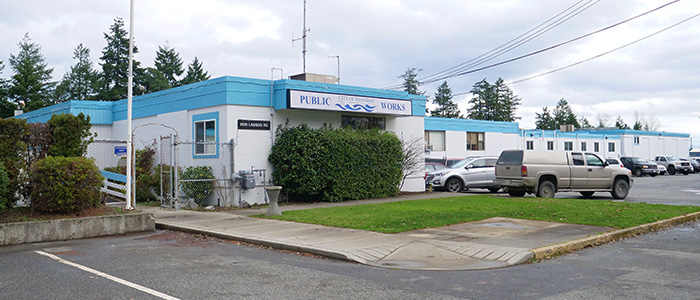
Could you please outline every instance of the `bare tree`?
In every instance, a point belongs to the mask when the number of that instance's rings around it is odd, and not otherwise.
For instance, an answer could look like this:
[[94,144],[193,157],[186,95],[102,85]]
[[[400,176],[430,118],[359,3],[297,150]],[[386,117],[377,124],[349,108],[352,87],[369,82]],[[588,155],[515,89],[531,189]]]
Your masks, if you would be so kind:
[[422,165],[423,159],[424,143],[422,138],[417,137],[410,140],[401,139],[404,156],[401,165],[403,173],[403,177],[399,189],[401,189],[404,185],[406,178],[412,175],[421,174],[423,163]]
[[600,112],[596,114],[596,119],[598,123],[598,126],[596,127],[603,128],[607,127],[610,125],[610,121],[611,117],[608,113],[600,113]]

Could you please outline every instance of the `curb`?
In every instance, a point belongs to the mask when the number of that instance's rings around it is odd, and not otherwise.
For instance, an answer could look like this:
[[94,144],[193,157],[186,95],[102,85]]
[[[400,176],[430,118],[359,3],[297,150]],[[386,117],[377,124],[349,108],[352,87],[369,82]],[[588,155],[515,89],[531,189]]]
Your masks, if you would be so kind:
[[329,258],[352,262],[364,263],[360,260],[354,259],[345,254],[316,248],[297,245],[292,245],[285,243],[274,242],[269,240],[242,236],[206,229],[200,229],[190,226],[182,226],[156,220],[155,225],[156,229],[165,229],[195,234],[201,234],[225,240],[229,240],[270,247],[276,249],[288,250],[298,252],[305,252]]
[[699,220],[700,218],[700,212],[696,212],[668,219],[619,230],[604,233],[558,244],[533,249],[529,251],[534,252],[534,258],[538,260],[579,250],[588,247],[607,243],[625,238],[648,233]]
[[61,219],[0,224],[0,246],[53,241],[78,239],[151,231],[155,231],[155,221],[153,214],[145,212],[125,214]]

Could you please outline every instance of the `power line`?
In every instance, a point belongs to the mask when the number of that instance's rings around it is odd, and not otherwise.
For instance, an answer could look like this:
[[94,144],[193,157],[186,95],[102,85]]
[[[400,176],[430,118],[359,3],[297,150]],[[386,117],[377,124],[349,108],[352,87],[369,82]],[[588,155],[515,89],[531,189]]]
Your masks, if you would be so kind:
[[[524,33],[493,49],[467,61],[447,69],[427,76],[419,79],[419,85],[423,85],[423,81],[431,81],[434,77],[455,72],[472,67],[499,56],[543,34],[584,11],[601,0],[589,0],[578,8],[577,6],[585,0],[579,0],[579,1],[542,23]],[[397,89],[404,86],[400,84],[385,88],[388,89]],[[556,18],[553,24],[546,25]],[[572,12],[566,13],[574,7],[576,7]],[[564,17],[558,18],[564,14]],[[502,48],[508,48],[503,51]],[[515,46],[510,44],[516,43]],[[522,42],[521,38],[525,39]],[[539,28],[544,26],[541,30]],[[534,31],[536,32],[530,35]]]
[[438,80],[443,80],[449,78],[460,76],[473,73],[508,63],[532,56],[566,45],[585,38],[601,32],[605,31],[623,24],[646,15],[661,9],[677,2],[681,0],[675,0],[670,2],[651,10],[630,18],[606,27],[595,31],[569,40],[546,48],[523,55],[497,63],[486,66],[479,68],[461,72],[448,76],[444,76],[437,79]]
[[[654,36],[670,29],[688,21],[697,17],[700,16],[700,13],[699,13],[663,29],[621,46],[600,54],[578,62],[543,73],[529,77],[513,81],[507,84],[514,84],[533,79],[540,77],[560,71],[583,63],[608,54],[624,48]],[[462,95],[467,93],[461,93]]]

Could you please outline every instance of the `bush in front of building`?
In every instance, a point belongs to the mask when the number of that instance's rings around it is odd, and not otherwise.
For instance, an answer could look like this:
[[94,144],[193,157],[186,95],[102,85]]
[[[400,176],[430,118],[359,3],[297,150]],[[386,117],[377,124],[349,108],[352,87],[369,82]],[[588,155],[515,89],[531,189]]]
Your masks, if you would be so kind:
[[6,174],[7,173],[9,180],[8,188],[11,195],[10,203],[14,203],[16,193],[19,193],[26,184],[26,154],[28,153],[25,141],[27,139],[29,126],[25,120],[21,119],[7,118],[9,119],[0,119],[0,162],[3,163]]
[[12,199],[9,186],[9,178],[5,170],[4,166],[2,162],[0,162],[0,211],[1,213],[4,209],[12,207]]
[[397,194],[402,175],[401,163],[403,156],[402,143],[393,133],[376,130],[356,130],[347,128],[337,129],[312,129],[304,124],[296,127],[286,128],[278,128],[276,141],[272,148],[272,152],[268,159],[274,168],[272,175],[276,185],[280,185],[291,200],[307,202],[352,200],[392,196]]
[[192,167],[188,167],[185,171],[180,174],[180,179],[182,182],[182,190],[186,196],[193,199],[198,205],[202,205],[204,201],[213,193],[213,185],[215,177],[213,175],[211,166],[194,166]]
[[90,122],[90,117],[81,113],[76,116],[69,114],[54,114],[47,123],[50,127],[53,141],[48,150],[48,155],[55,156],[75,157],[85,155],[88,145],[93,141],[94,137],[90,132],[91,125]]
[[88,208],[97,206],[99,202],[99,195],[103,177],[93,160],[85,157],[58,157],[48,156],[34,163],[30,170],[29,177],[32,186],[31,203],[32,209],[40,212],[63,213],[73,213]]

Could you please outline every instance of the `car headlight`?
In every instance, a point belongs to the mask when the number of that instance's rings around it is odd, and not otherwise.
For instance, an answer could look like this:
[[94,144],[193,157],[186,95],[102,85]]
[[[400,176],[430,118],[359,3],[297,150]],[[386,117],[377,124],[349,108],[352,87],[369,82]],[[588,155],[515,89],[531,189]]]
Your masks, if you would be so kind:
[[439,178],[445,175],[447,173],[441,172],[433,174],[434,176],[434,178]]

